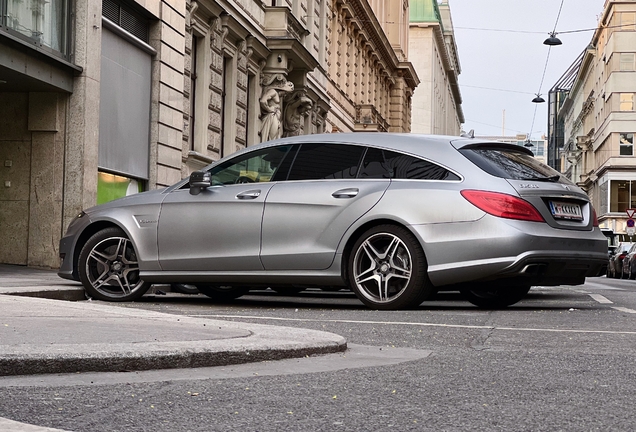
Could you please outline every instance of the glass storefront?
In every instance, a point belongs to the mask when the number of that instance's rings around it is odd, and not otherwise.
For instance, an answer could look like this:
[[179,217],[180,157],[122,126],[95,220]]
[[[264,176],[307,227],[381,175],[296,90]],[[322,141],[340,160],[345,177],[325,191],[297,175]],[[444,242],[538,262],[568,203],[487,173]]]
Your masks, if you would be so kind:
[[142,190],[142,182],[131,178],[107,173],[99,172],[98,175],[98,189],[97,204],[101,204],[130,195],[141,192]]
[[625,212],[627,208],[632,208],[636,207],[636,180],[610,180],[610,212]]

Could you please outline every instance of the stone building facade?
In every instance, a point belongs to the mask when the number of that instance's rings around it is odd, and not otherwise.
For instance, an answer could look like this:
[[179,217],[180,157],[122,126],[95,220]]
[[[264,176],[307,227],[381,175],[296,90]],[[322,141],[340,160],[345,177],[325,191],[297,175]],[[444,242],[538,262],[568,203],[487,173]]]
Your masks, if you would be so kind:
[[[634,150],[634,139],[636,128],[636,0],[606,0],[598,27],[590,43],[573,66],[576,73],[566,91],[551,96],[555,104],[553,124],[562,124],[560,156],[561,170],[588,193],[597,212],[601,227],[612,229],[616,233],[624,235],[628,216],[625,210],[636,207],[636,154]],[[555,127],[555,135],[560,132]]]
[[409,52],[412,63],[421,81],[414,93],[412,100],[413,121],[411,131],[416,133],[456,135],[461,134],[461,127],[465,120],[462,107],[462,99],[458,79],[461,70],[449,5],[448,1],[428,0],[411,0],[409,5],[410,9]]
[[104,0],[62,1],[62,10],[51,10],[52,4],[44,1],[37,22],[20,0],[0,0],[0,161],[0,263],[58,267],[58,243],[71,219],[83,209],[134,192],[167,186],[218,159],[247,146],[281,136],[329,132],[370,131],[411,131],[411,96],[419,81],[408,56],[408,0],[239,0]]
[[408,61],[408,24],[409,4],[408,0],[399,0],[388,2],[381,0],[361,1],[350,1],[336,0],[333,4],[328,57],[325,67],[327,71],[327,92],[332,106],[326,119],[328,132],[349,131],[409,132],[411,128],[411,100],[414,88],[419,84],[419,80],[411,62]]

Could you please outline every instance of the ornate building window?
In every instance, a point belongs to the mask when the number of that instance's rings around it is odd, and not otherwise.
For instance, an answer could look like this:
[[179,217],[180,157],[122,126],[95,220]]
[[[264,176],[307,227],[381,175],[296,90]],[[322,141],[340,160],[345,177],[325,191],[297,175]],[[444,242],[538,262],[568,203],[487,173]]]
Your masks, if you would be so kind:
[[195,103],[197,91],[197,59],[199,48],[198,49],[199,38],[194,34],[192,35],[191,52],[191,60],[190,83],[190,96],[189,100],[190,104],[189,119],[189,149],[193,151],[197,150],[195,147],[195,119],[196,105]]

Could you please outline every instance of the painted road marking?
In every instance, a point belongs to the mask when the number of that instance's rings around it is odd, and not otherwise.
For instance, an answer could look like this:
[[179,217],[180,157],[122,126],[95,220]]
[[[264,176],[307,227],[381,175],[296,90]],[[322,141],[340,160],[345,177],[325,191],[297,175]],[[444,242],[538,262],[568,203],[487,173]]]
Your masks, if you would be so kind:
[[599,303],[604,304],[612,304],[614,303],[602,295],[598,294],[588,294],[590,297]]
[[631,309],[623,307],[611,307],[614,309],[623,312],[629,313],[636,314],[636,310]]
[[585,284],[582,286],[589,286],[600,289],[605,290],[614,290],[625,291],[625,289],[623,288],[613,287],[606,285],[600,283],[592,282],[586,280]]
[[609,334],[636,335],[636,331],[608,331],[604,330],[572,329],[536,328],[510,327],[487,326],[473,325],[457,325],[433,323],[394,322],[376,321],[341,320],[337,319],[330,320],[326,319],[288,318],[278,317],[267,317],[243,315],[210,315],[196,314],[198,315],[187,315],[191,317],[238,319],[270,320],[277,321],[300,322],[318,322],[323,323],[327,322],[336,323],[364,324],[377,325],[398,325],[411,326],[452,328],[463,329],[479,329],[509,331],[540,332],[565,333],[602,334]]

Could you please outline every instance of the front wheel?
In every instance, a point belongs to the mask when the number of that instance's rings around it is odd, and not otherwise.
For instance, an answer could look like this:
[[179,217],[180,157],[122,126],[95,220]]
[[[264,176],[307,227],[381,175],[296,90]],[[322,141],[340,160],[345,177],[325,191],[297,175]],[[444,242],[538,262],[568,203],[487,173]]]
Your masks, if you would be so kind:
[[469,288],[461,289],[460,291],[467,301],[478,307],[488,309],[495,309],[507,307],[520,301],[527,295],[531,287],[523,285],[525,286],[516,286],[500,288]]
[[426,272],[427,266],[423,250],[415,237],[406,229],[392,225],[382,225],[372,228],[363,233],[353,246],[348,263],[348,283],[359,299],[367,306],[374,309],[395,310],[416,307],[423,302],[433,289]]
[[78,267],[80,278],[88,296],[96,299],[108,301],[131,301],[139,298],[147,291],[151,284],[143,281],[139,276],[138,258],[132,243],[121,229],[115,227],[111,227],[102,230],[91,236],[82,249],[79,256]]

